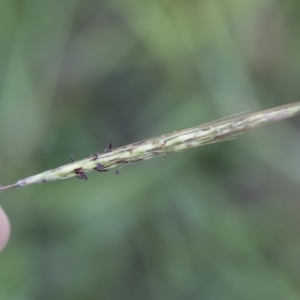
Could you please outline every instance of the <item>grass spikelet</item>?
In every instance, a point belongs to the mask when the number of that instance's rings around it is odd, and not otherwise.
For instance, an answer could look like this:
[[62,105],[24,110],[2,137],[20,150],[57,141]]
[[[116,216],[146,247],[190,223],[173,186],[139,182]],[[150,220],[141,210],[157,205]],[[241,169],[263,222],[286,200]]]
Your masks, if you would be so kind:
[[[81,179],[87,180],[87,172],[104,172],[112,168],[119,167],[125,164],[149,159],[155,156],[161,155],[165,156],[169,153],[183,150],[208,144],[231,139],[237,135],[256,127],[283,120],[300,114],[300,102],[293,103],[254,113],[225,119],[167,134],[145,140],[114,149],[113,150],[111,142],[103,153],[97,153],[89,157],[79,161],[75,161],[71,155],[71,163],[64,165],[52,170],[48,170],[39,174],[20,180],[14,184],[0,187],[0,191],[22,187],[35,183],[41,183],[74,177]],[[120,168],[118,168],[115,174],[119,173]]]

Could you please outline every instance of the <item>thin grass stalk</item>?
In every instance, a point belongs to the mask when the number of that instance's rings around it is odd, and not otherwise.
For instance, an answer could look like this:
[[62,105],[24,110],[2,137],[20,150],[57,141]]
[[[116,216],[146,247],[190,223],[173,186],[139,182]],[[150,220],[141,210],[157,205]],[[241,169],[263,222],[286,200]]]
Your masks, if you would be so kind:
[[[170,153],[221,141],[227,140],[250,129],[289,118],[300,114],[300,102],[293,103],[254,113],[219,121],[210,122],[210,123],[174,132],[145,140],[114,149],[111,148],[111,144],[103,153],[97,153],[89,157],[79,161],[74,161],[71,155],[71,163],[64,165],[52,170],[48,170],[42,173],[20,180],[14,184],[0,187],[0,191],[26,186],[35,183],[41,183],[74,177],[81,179],[87,180],[86,172],[104,172],[110,169],[122,166],[122,165],[144,160],[160,155],[166,155]],[[119,173],[119,169],[114,172]]]

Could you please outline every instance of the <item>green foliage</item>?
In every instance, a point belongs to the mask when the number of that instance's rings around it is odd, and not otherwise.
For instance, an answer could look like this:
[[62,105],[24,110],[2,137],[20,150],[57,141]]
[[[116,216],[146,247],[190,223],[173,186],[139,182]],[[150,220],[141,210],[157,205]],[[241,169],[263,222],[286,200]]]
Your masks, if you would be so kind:
[[[0,141],[0,183],[9,182],[64,164],[71,153],[78,159],[103,150],[111,142],[116,147],[249,110],[253,112],[298,100],[300,71],[299,5],[297,1],[164,1],[127,0],[119,1],[33,0],[29,1],[3,0],[0,4]],[[6,192],[0,200],[12,223],[12,238],[0,257],[0,299],[230,299],[299,299],[299,255],[300,249],[299,208],[300,176],[298,118],[253,131],[229,143],[214,144],[132,166],[127,164],[118,175],[108,172],[91,175],[87,182],[76,179]]]

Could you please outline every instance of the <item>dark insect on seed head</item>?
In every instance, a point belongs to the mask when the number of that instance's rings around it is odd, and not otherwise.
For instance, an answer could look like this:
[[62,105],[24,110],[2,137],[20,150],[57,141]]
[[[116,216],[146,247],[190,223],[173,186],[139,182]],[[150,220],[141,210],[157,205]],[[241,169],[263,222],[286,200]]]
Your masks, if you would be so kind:
[[80,179],[88,180],[88,177],[83,173],[78,174],[80,173],[76,174],[76,176],[79,180]]
[[97,163],[97,165],[95,169],[96,171],[101,172],[105,172],[109,170],[104,169],[104,167],[101,163]]
[[111,152],[112,150],[112,143],[110,143],[108,147],[105,149],[104,148],[104,152]]
[[77,168],[79,169],[75,169],[74,172],[77,178],[80,179],[88,180],[88,178],[84,172],[83,173],[82,168]]
[[96,153],[92,154],[91,153],[90,157],[92,160],[93,161],[97,159],[98,158],[98,154]]

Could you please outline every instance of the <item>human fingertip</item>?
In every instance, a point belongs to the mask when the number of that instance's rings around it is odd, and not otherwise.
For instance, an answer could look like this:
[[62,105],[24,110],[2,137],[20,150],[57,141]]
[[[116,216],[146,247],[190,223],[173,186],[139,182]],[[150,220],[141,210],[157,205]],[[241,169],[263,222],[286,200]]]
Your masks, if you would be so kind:
[[10,234],[11,229],[9,220],[7,216],[1,207],[0,208],[0,251],[2,251],[8,242]]

